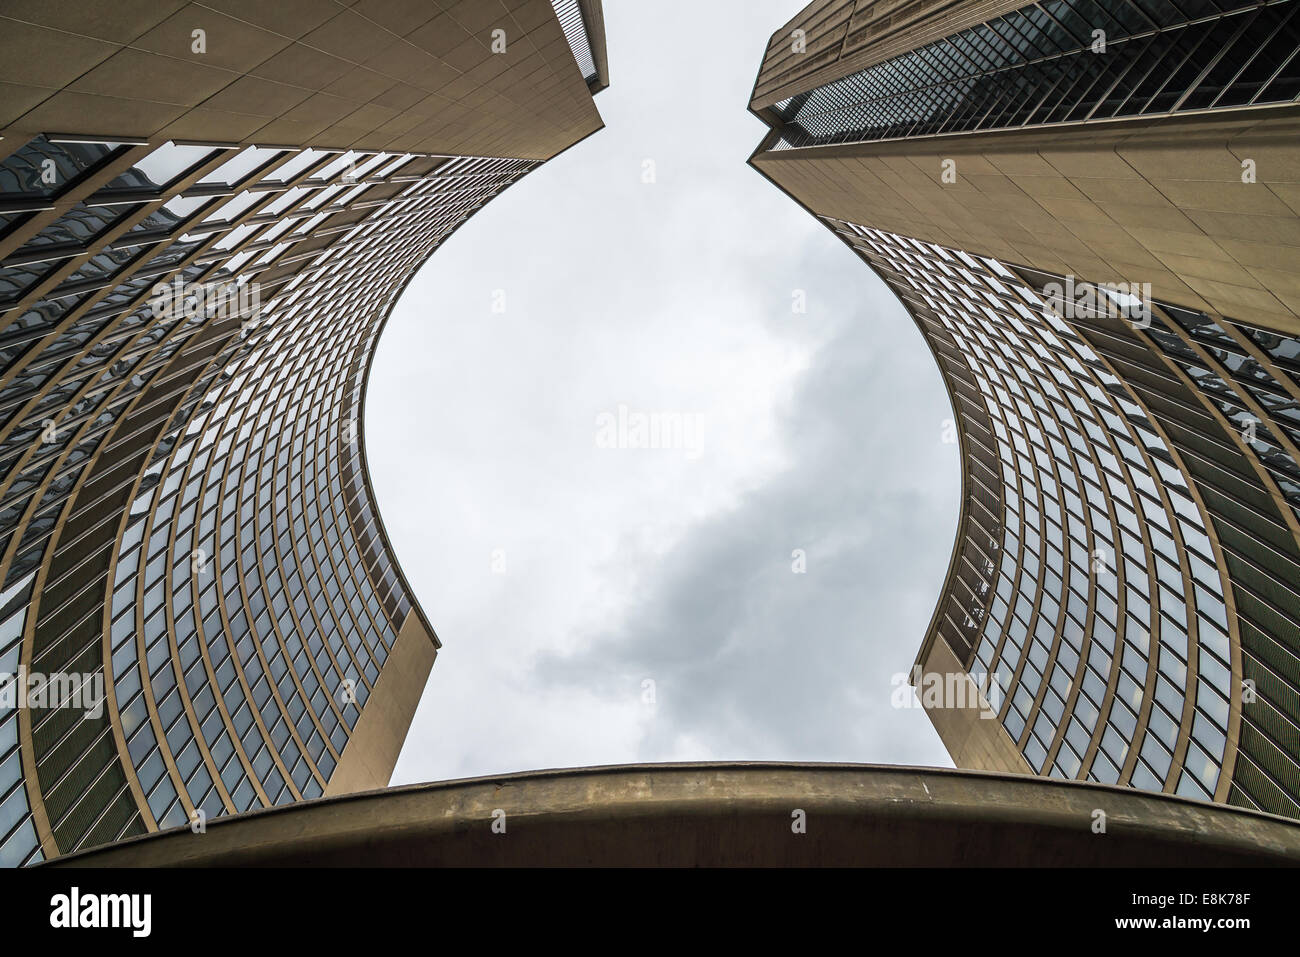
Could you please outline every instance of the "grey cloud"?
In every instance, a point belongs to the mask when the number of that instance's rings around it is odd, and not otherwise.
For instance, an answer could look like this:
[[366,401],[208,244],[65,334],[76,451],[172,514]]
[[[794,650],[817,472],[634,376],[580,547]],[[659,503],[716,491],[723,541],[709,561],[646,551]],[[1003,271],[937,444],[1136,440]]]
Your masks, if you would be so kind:
[[[764,131],[744,109],[766,38],[804,4],[801,0],[636,3],[606,0],[612,86],[596,99],[608,127],[538,170],[475,215],[413,279],[379,344],[367,402],[365,440],[378,503],[407,576],[444,643],[393,779],[397,783],[552,766],[695,758],[949,763],[924,715],[889,707],[889,677],[910,667],[945,573],[956,523],[959,468],[955,447],[940,444],[940,420],[951,415],[933,359],[894,297],[835,237],[743,163]],[[673,452],[594,449],[593,416],[621,401],[641,409],[705,411],[705,454],[686,468]],[[639,704],[640,681],[655,678],[658,702],[652,719]],[[509,573],[492,575],[488,554],[499,547],[507,553]],[[794,548],[808,550],[808,574],[789,571]],[[505,288],[509,312],[490,315],[490,294]],[[808,313],[791,314],[791,290],[807,290]],[[657,183],[639,181],[644,158],[656,160]]]

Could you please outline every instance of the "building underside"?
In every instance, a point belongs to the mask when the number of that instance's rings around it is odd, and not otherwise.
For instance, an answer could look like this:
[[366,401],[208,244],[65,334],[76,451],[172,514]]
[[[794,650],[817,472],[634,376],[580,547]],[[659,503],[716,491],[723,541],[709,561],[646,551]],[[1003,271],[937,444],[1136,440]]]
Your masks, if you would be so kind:
[[216,821],[201,837],[184,830],[151,835],[53,861],[55,867],[660,866],[832,866],[1081,867],[1300,866],[1300,824],[1273,816],[1121,788],[988,773],[862,765],[772,764],[639,765],[548,771],[420,785],[314,801]]

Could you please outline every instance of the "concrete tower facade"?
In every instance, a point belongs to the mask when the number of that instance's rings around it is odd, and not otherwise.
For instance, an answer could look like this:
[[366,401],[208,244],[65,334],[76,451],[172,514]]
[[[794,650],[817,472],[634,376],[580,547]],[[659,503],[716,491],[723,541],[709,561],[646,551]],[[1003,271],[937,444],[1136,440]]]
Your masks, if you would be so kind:
[[942,689],[921,699],[957,765],[1137,786],[1300,818],[1300,289],[1294,271],[1300,260],[1300,35],[1292,0],[1259,6],[1219,0],[1055,0],[1041,3],[826,0],[812,4],[771,37],[750,106],[771,128],[750,163],[834,231],[895,290],[933,351],[950,395],[963,464],[962,506],[952,565],[916,662],[920,683]]
[[0,669],[0,863],[18,865],[205,818],[386,785],[440,643],[392,556],[368,483],[361,431],[365,386],[375,343],[395,301],[414,272],[462,222],[503,189],[602,125],[591,95],[608,83],[599,0],[475,0],[257,3],[244,0],[6,5],[0,20],[6,74],[0,107]]

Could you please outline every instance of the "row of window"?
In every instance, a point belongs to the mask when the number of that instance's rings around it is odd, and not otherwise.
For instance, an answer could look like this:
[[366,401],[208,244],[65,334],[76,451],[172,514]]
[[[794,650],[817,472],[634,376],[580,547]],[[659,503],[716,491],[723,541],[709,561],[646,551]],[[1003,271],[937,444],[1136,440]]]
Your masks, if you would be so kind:
[[[213,420],[229,372],[258,337],[238,337],[220,351],[180,405],[127,525],[113,598],[105,615],[128,750],[153,818],[164,826],[180,823],[193,805],[212,813],[320,794],[395,637],[394,627],[412,607],[384,547],[360,474],[359,449],[337,454],[345,397],[356,406],[375,329],[404,278],[458,222],[532,166],[531,162],[248,148],[232,151],[168,144],[146,152],[16,249],[0,266],[0,570],[8,587],[29,582],[73,488],[108,436],[130,434],[118,422],[153,379],[213,317],[200,309],[157,314],[150,299],[156,284],[252,278],[291,261],[293,245],[328,229],[330,218],[379,183],[399,184],[395,196],[340,233],[324,257],[317,247],[314,283],[293,280],[287,304],[267,302],[276,324],[294,317],[305,330],[318,315],[353,322],[348,343],[299,331],[295,356],[313,359],[283,366],[284,392],[275,424],[218,444],[233,468],[206,461],[193,478],[229,476],[224,490],[215,481],[204,497],[179,493],[162,470],[189,422]],[[53,199],[82,184],[135,149],[114,143],[65,145],[41,137],[0,163],[0,176],[49,175],[43,161],[53,159],[55,184],[34,199]],[[37,853],[22,786],[6,797],[24,808],[19,825],[0,833],[0,852],[8,862]],[[239,466],[284,432],[277,460],[241,481]],[[208,545],[209,576],[189,582],[190,554]],[[277,515],[249,505],[274,480],[280,501]],[[286,495],[311,504],[286,538]],[[357,683],[345,708],[334,701],[343,672]],[[34,214],[5,215],[6,235]],[[287,559],[284,579],[276,570],[271,541]],[[282,647],[268,621],[273,614],[286,638]],[[176,547],[163,552],[174,525]]]
[[785,125],[778,149],[832,143],[859,142],[914,136],[1290,101],[1300,93],[1300,68],[1294,56],[1300,37],[1296,2],[1285,0],[1263,5],[1207,0],[1048,0],[1021,9],[885,61],[776,105]]
[[[160,656],[146,686],[159,721],[183,722],[181,705],[168,712],[170,700],[188,700],[197,717],[166,748],[173,757],[200,740],[215,761],[228,733],[233,746],[217,776],[236,811],[260,805],[260,793],[273,803],[321,794],[396,637],[395,628],[410,607],[382,548],[368,549],[380,562],[372,573],[389,597],[373,592],[353,529],[354,513],[363,518],[359,531],[374,541],[378,532],[360,480],[359,451],[348,436],[363,369],[376,324],[396,288],[450,229],[513,178],[502,175],[501,161],[479,161],[481,174],[467,161],[448,165],[438,179],[415,184],[329,248],[281,290],[262,312],[253,349],[230,368],[166,459],[157,461],[159,481],[139,510],[150,516],[147,548],[124,536],[121,567],[140,567],[145,597],[135,611],[124,609],[123,623],[134,622],[146,643],[172,620],[180,653],[174,662]],[[176,798],[214,813],[202,764],[195,764]],[[329,336],[321,336],[321,317],[329,316]],[[167,827],[167,810],[155,820]],[[174,794],[165,789],[160,806]]]
[[[1201,515],[1164,441],[1117,378],[1107,371],[1090,348],[1012,273],[998,263],[844,223],[868,258],[883,263],[944,330],[981,390],[993,433],[984,443],[984,461],[1000,463],[1001,529],[981,526],[988,539],[1001,539],[1000,562],[991,553],[963,626],[984,625],[974,658],[979,670],[1000,683],[1003,723],[1035,770],[1063,777],[1130,783],[1202,797],[1213,796],[1225,746],[1232,678],[1222,586]],[[1188,728],[1196,748],[1186,774],[1170,777],[1185,710],[1184,694],[1197,696]],[[1132,748],[1140,752],[1130,771],[1123,773]],[[1142,722],[1149,682],[1153,697]]]

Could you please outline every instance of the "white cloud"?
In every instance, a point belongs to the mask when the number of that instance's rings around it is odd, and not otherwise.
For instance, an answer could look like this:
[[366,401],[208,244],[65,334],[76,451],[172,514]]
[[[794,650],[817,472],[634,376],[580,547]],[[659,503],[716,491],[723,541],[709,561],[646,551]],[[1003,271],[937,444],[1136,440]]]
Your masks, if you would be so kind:
[[[376,494],[399,559],[444,644],[394,777],[394,783],[543,767],[653,760],[784,759],[949,763],[923,714],[889,709],[889,675],[910,667],[946,570],[956,519],[959,471],[954,447],[939,443],[939,421],[951,414],[936,370],[919,334],[883,284],[827,231],[743,163],[765,128],[744,110],[765,41],[803,2],[661,3],[654,6],[606,2],[612,86],[596,99],[608,127],[523,180],[464,225],[411,283],[380,342],[367,401],[366,441]],[[702,413],[702,452],[597,448],[596,416],[621,404],[642,412]],[[790,574],[790,551],[800,546],[809,552],[809,574]],[[808,291],[808,314],[791,312],[793,289]],[[656,679],[657,705],[643,705],[641,681]],[[655,159],[657,182],[640,181],[645,158]],[[490,311],[496,289],[506,291],[506,314]],[[504,550],[505,574],[491,571],[496,549]]]

